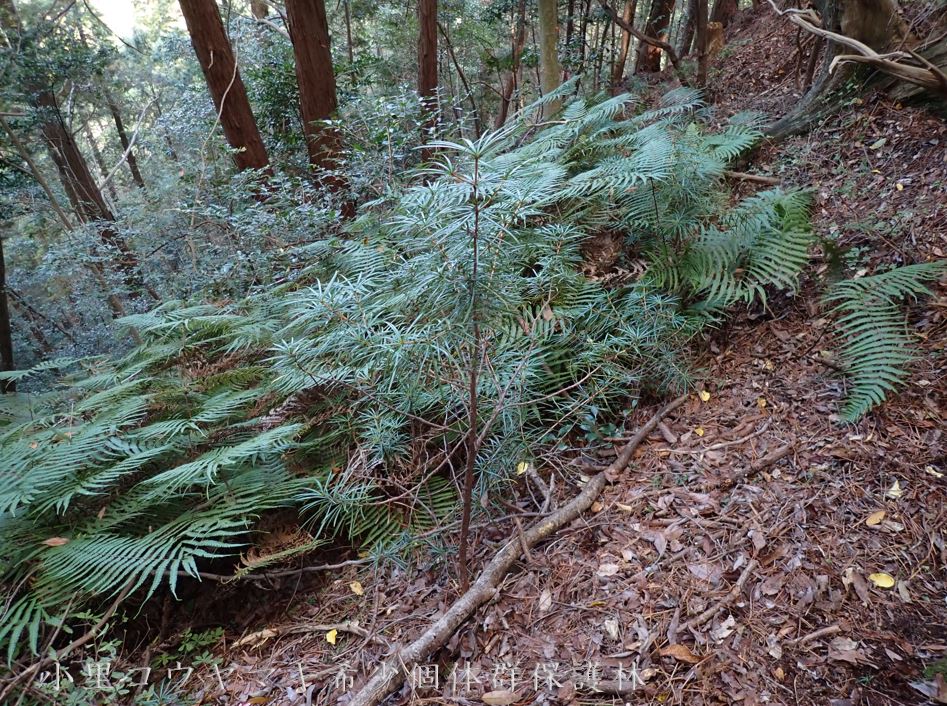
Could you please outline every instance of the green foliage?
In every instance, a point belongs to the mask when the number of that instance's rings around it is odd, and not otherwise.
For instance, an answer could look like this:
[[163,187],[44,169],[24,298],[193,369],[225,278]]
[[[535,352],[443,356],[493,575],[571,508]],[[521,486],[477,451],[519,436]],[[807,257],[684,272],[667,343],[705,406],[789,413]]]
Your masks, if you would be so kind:
[[[771,191],[729,208],[720,177],[726,161],[755,138],[753,125],[739,124],[712,135],[691,118],[701,105],[693,92],[676,91],[657,109],[623,119],[631,98],[623,95],[595,105],[576,100],[546,129],[535,128],[536,106],[476,141],[441,142],[423,183],[385,193],[340,232],[292,249],[287,258],[304,265],[242,300],[218,305],[169,302],[124,321],[138,330],[143,343],[124,357],[62,361],[9,376],[39,380],[55,367],[73,371],[42,393],[5,396],[0,407],[0,464],[9,472],[0,496],[0,569],[7,593],[0,637],[9,659],[25,646],[36,652],[43,627],[126,591],[140,603],[162,589],[175,593],[180,577],[198,578],[201,562],[237,556],[254,539],[260,515],[276,508],[298,507],[319,542],[339,535],[382,554],[406,550],[414,534],[445,524],[455,512],[454,473],[463,462],[469,367],[482,365],[478,392],[483,423],[476,469],[481,492],[509,482],[514,467],[543,441],[563,437],[632,405],[645,390],[667,390],[687,385],[687,344],[709,319],[705,311],[762,295],[765,288],[793,289],[809,239],[802,196]],[[623,232],[649,263],[644,278],[607,285],[581,275],[583,242],[602,231]],[[478,277],[473,278],[473,242],[478,248]]]
[[947,260],[899,267],[876,275],[841,281],[829,290],[826,299],[836,320],[840,342],[840,359],[851,387],[840,415],[845,421],[854,422],[875,406],[883,402],[889,392],[895,391],[908,375],[907,365],[915,356],[916,342],[906,328],[904,300],[915,300],[930,293],[925,284],[936,280],[947,271]]

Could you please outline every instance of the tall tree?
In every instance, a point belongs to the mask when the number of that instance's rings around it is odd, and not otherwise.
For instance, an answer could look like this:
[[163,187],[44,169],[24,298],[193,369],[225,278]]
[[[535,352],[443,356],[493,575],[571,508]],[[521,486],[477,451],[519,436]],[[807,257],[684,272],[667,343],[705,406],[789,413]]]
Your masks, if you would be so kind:
[[[294,50],[295,66],[300,98],[300,107],[310,164],[316,171],[317,180],[326,187],[335,191],[344,190],[346,182],[337,172],[339,153],[341,149],[341,136],[336,128],[325,123],[334,117],[337,110],[336,85],[330,47],[330,38],[324,0],[285,0],[289,31]],[[351,205],[346,205],[346,216],[352,216]]]
[[695,0],[695,5],[694,9],[695,15],[696,37],[696,49],[698,62],[697,79],[697,84],[702,87],[706,85],[707,78],[708,50],[708,7],[707,0]]
[[264,169],[268,167],[268,155],[257,126],[238,67],[215,0],[179,0],[190,37],[227,140],[231,147],[237,151],[234,160],[238,169]]
[[[621,84],[624,78],[624,72],[632,36],[629,31],[622,29],[620,49],[612,71],[611,82],[613,90],[618,88]],[[626,24],[631,25],[634,23],[634,18],[637,5],[637,0],[626,0],[623,10],[622,18]]]
[[[562,72],[558,54],[558,5],[557,0],[538,0],[538,13],[541,89],[544,95],[554,91],[561,83]],[[548,116],[558,111],[561,104],[557,101],[546,106],[543,112],[543,116]]]
[[[675,0],[652,0],[651,8],[649,12],[644,34],[662,42],[666,42],[671,18],[674,8]],[[660,71],[662,54],[661,48],[642,42],[639,48],[635,73],[655,73]]]
[[418,0],[417,12],[419,25],[418,44],[418,92],[425,110],[431,117],[431,122],[436,121],[437,105],[438,71],[437,18],[437,0]]

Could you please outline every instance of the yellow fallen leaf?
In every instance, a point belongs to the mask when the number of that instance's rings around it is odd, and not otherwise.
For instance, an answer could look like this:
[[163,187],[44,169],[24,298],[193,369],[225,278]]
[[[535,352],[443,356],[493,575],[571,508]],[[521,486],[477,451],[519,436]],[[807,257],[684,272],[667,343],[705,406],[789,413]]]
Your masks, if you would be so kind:
[[944,477],[944,473],[937,471],[934,466],[930,465],[926,465],[924,470],[928,474],[934,477],[939,479]]
[[705,433],[705,430],[700,426],[699,426],[694,429],[694,433],[699,437],[703,437]]
[[774,675],[777,679],[781,681],[785,678],[785,674],[784,670],[780,667],[776,667],[774,671]]
[[350,582],[349,586],[351,590],[355,595],[360,596],[364,595],[364,590],[362,584],[357,580]]
[[709,392],[705,390],[701,390],[698,394],[701,401],[706,402],[710,400],[711,396]]
[[767,402],[765,398],[763,397],[759,397],[757,401],[757,403],[758,407],[762,409],[766,407],[767,406]]
[[869,574],[868,578],[874,585],[880,588],[891,588],[895,586],[896,582],[894,578],[890,574],[883,572]]
[[701,661],[701,657],[694,654],[684,645],[680,644],[670,644],[659,651],[660,656],[667,656],[686,663],[695,664]]
[[903,495],[903,491],[900,485],[900,480],[896,480],[891,486],[886,493],[886,497],[893,498],[899,498]]
[[55,547],[62,546],[66,544],[70,541],[68,538],[60,537],[52,537],[45,540],[41,544],[51,547]]
[[522,475],[528,472],[530,468],[530,462],[522,461],[517,464],[516,471],[517,475]]
[[874,512],[866,518],[865,523],[868,526],[878,526],[884,519],[887,513],[883,510],[879,510]]
[[766,359],[764,363],[764,368],[769,371],[771,371],[775,368],[774,364],[771,360],[767,359]]
[[494,690],[483,694],[480,698],[482,702],[490,706],[508,706],[517,702],[520,698],[517,693],[509,690]]
[[325,636],[326,641],[335,646],[338,632],[337,629],[332,629],[327,632]]
[[904,185],[900,182],[899,181],[896,185],[896,190],[899,191],[899,192],[904,190]]
[[590,509],[593,513],[597,513],[601,511],[604,507],[602,503],[598,501],[594,501]]

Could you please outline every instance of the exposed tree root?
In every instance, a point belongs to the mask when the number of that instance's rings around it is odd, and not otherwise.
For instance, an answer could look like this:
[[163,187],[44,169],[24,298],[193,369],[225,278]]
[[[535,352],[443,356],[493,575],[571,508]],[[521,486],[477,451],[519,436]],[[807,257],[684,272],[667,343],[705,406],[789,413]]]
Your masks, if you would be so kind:
[[446,644],[459,627],[481,606],[494,596],[501,581],[526,549],[532,548],[587,510],[601,493],[607,483],[625,469],[636,449],[666,415],[684,403],[686,396],[681,396],[668,404],[643,425],[623,449],[614,462],[589,480],[574,499],[508,542],[484,568],[476,582],[451,607],[414,641],[396,650],[353,696],[348,706],[376,706],[400,686],[415,664],[421,663]]

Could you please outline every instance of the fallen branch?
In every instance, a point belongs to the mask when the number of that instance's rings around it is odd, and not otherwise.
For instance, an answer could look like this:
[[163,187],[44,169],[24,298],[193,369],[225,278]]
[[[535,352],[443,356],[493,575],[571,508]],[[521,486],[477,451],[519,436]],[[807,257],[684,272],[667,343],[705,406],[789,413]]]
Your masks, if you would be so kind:
[[724,170],[723,175],[728,178],[732,179],[755,182],[770,185],[778,185],[781,183],[779,179],[763,175],[757,175],[736,171]]
[[659,39],[648,36],[636,29],[631,23],[627,22],[605,0],[600,0],[601,7],[608,16],[616,25],[636,38],[643,43],[661,50],[666,54],[673,69],[678,78],[685,87],[690,85],[680,65],[680,59],[673,47],[668,43]]
[[521,555],[524,547],[531,548],[579,516],[590,507],[609,481],[623,471],[630,461],[635,450],[665,416],[685,402],[686,396],[681,396],[663,408],[643,426],[624,448],[614,462],[587,481],[582,490],[574,499],[508,542],[485,567],[475,583],[439,618],[413,642],[396,650],[352,697],[347,706],[375,706],[399,687],[414,665],[422,662],[445,645],[460,626],[481,606],[494,596],[501,581]]

